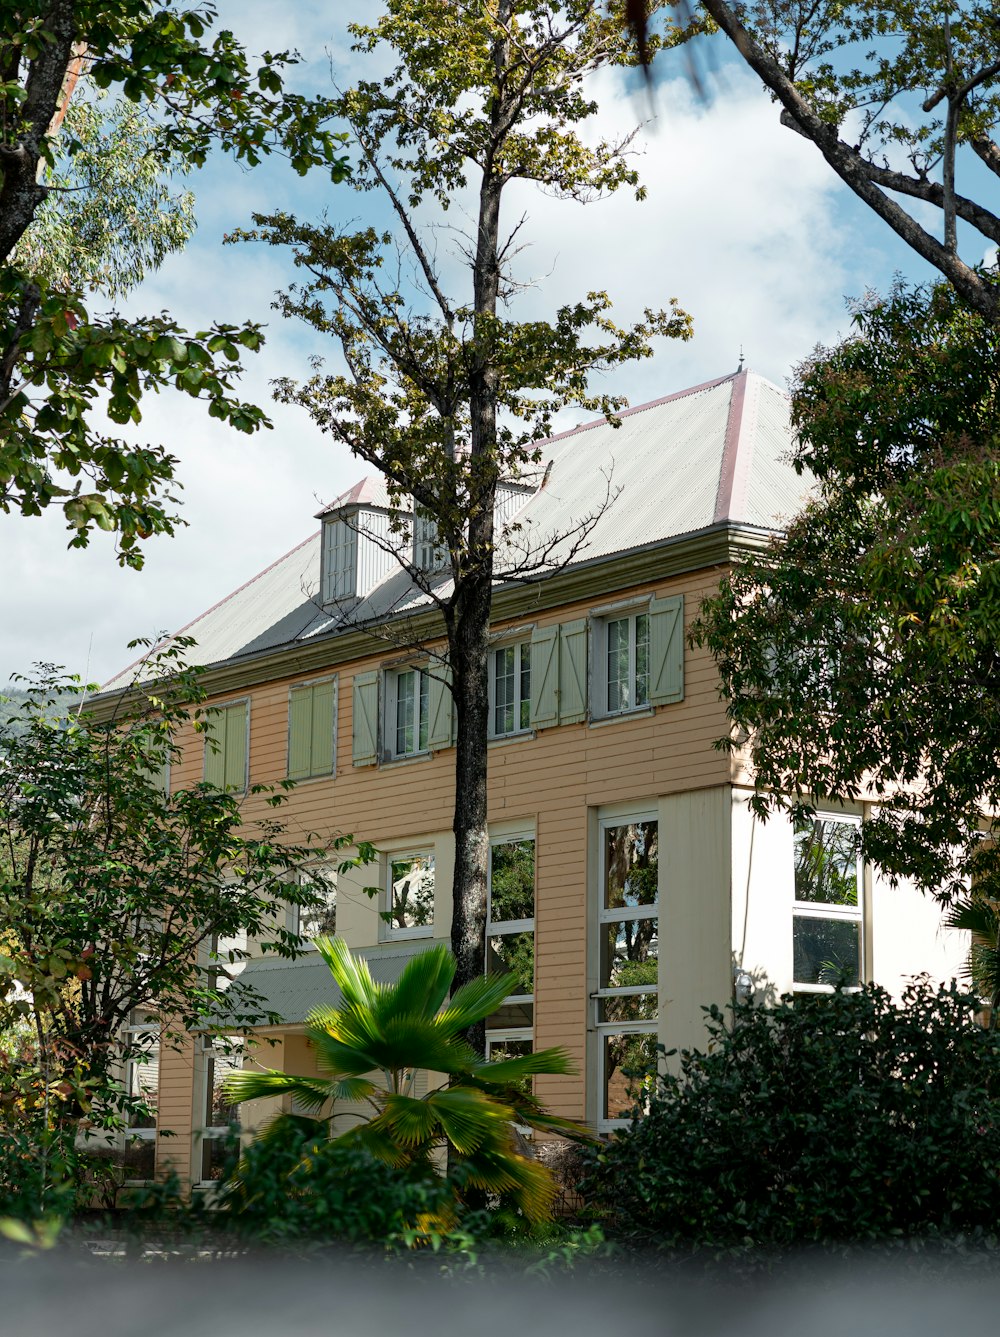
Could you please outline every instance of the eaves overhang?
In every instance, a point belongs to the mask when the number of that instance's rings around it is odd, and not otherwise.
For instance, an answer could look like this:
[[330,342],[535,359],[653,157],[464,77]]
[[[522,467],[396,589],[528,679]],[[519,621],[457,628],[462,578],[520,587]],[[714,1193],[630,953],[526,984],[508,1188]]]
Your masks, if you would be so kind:
[[[533,581],[502,583],[494,589],[491,621],[499,623],[685,573],[726,565],[744,554],[762,551],[780,530],[723,521],[693,532],[642,545],[607,556],[579,560],[556,574]],[[336,629],[305,641],[295,641],[202,666],[200,681],[209,697],[218,697],[278,679],[326,670],[386,650],[386,640],[363,625],[346,630]],[[420,608],[398,612],[390,620],[407,622],[407,638],[423,643],[444,637],[444,625],[437,610]],[[131,694],[132,688],[96,694],[88,700],[88,708],[97,719],[109,716],[117,702]],[[154,683],[143,682],[144,692]],[[382,620],[369,627],[386,625]]]

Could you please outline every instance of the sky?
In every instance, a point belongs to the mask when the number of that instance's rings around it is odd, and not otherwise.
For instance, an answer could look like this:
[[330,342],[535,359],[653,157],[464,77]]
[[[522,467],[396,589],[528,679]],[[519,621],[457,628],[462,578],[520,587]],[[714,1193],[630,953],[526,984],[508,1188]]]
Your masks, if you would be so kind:
[[[662,341],[654,358],[618,372],[603,384],[637,404],[735,370],[742,350],[748,366],[784,386],[796,363],[849,331],[846,300],[888,285],[896,272],[921,281],[928,276],[908,250],[838,182],[812,146],[779,125],[777,112],[756,80],[718,46],[704,101],[692,90],[683,53],[665,54],[652,96],[619,71],[597,77],[591,90],[602,108],[597,129],[608,138],[640,124],[637,165],[649,195],[641,204],[625,189],[608,201],[579,206],[520,187],[504,207],[508,224],[525,214],[523,272],[535,281],[521,309],[538,317],[592,289],[609,291],[620,324],[674,296],[695,319],[691,342]],[[166,394],[147,403],[138,439],[165,443],[177,458],[185,524],[174,537],[149,540],[141,572],[119,568],[110,537],[99,533],[86,550],[68,549],[65,522],[54,510],[40,518],[0,516],[0,683],[40,662],[58,664],[90,681],[105,681],[134,658],[128,641],[178,629],[316,530],[315,511],[364,475],[367,467],[315,427],[304,411],[273,404],[268,383],[278,376],[308,376],[310,357],[331,355],[321,336],[271,310],[272,294],[290,280],[291,266],[278,251],[250,244],[224,247],[222,236],[249,223],[252,210],[288,209],[304,219],[367,217],[368,200],[313,173],[304,181],[278,159],[251,171],[215,158],[188,181],[196,196],[198,231],[190,243],[120,305],[129,313],[169,311],[188,329],[206,329],[214,320],[266,322],[266,346],[246,361],[240,394],[268,408],[275,429],[249,437],[233,432],[186,395]],[[221,14],[252,52],[295,48],[308,55],[294,76],[299,88],[328,91],[332,69],[342,84],[373,75],[367,58],[351,55],[334,6],[313,0],[275,6],[271,0],[223,0]]]

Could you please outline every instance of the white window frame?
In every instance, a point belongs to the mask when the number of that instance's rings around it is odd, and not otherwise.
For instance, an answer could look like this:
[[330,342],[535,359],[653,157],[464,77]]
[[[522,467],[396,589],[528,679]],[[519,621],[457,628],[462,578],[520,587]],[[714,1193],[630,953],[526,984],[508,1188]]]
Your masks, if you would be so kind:
[[429,860],[434,872],[434,902],[430,924],[408,927],[400,927],[393,924],[390,919],[380,918],[380,941],[391,941],[433,937],[436,914],[437,880],[436,850],[426,846],[394,850],[385,853],[385,871],[383,879],[380,909],[382,914],[392,916],[393,896],[392,872],[394,863],[419,858]]
[[[795,979],[794,960],[794,945],[795,919],[808,918],[857,923],[859,927],[858,939],[859,947],[858,985],[845,987],[844,992],[858,992],[866,979],[866,967],[867,937],[866,932],[865,871],[860,852],[856,852],[857,906],[841,906],[812,901],[800,901],[794,895],[794,863],[792,868],[793,890],[792,923],[792,991],[796,994],[832,994],[835,986],[829,984],[799,982]],[[817,809],[813,820],[834,822],[860,830],[863,818],[856,814]],[[794,827],[793,821],[793,857],[794,862]]]
[[[488,735],[490,739],[510,738],[532,733],[530,714],[531,693],[530,688],[530,670],[531,642],[529,638],[508,639],[490,650],[488,684],[489,706],[489,724]],[[515,715],[516,723],[514,729],[502,731],[496,729],[498,657],[510,649],[514,650]],[[528,658],[529,685],[527,699],[521,696],[522,674],[525,653]],[[528,723],[521,726],[522,707],[526,701],[528,708]]]
[[[314,939],[304,936],[301,929],[302,917],[306,907],[297,904],[289,906],[288,928],[299,938],[299,951],[317,951]],[[334,901],[336,910],[339,891],[336,865],[315,865],[313,869],[305,868],[299,875],[300,882],[304,879],[312,880],[312,871],[320,872],[326,875],[332,874]],[[331,936],[338,936],[336,932]]]
[[[202,1034],[198,1057],[198,1070],[195,1088],[198,1098],[198,1118],[193,1130],[194,1160],[198,1168],[197,1176],[191,1176],[197,1187],[211,1187],[217,1181],[204,1178],[202,1174],[206,1141],[222,1141],[229,1135],[230,1125],[208,1125],[203,1120],[210,1114],[208,1080],[212,1065],[210,1061],[215,1055],[213,1040],[218,1037]],[[246,1039],[240,1036],[231,1036],[227,1038],[239,1041],[243,1048],[243,1058],[246,1059]]]
[[[140,1023],[130,1021],[125,1030],[128,1037],[127,1044],[131,1047],[136,1036],[155,1036],[157,1071],[157,1096],[156,1115],[153,1128],[141,1128],[129,1127],[124,1130],[124,1139],[126,1146],[132,1142],[152,1142],[154,1146],[154,1179],[155,1177],[155,1149],[159,1128],[160,1061],[161,1057],[162,1029],[158,1022],[153,1023],[147,1022]],[[125,1083],[127,1091],[131,1094],[133,1070],[137,1068],[148,1068],[150,1064],[140,1064],[136,1058],[127,1058],[125,1065]],[[144,1184],[153,1181],[146,1179],[131,1178],[125,1180],[125,1184]]]
[[[592,642],[594,649],[591,674],[591,714],[594,719],[614,719],[634,714],[651,712],[653,708],[648,698],[649,690],[648,676],[650,671],[649,619],[651,599],[638,603],[629,603],[617,609],[610,608],[592,617]],[[629,690],[631,698],[636,695],[636,650],[637,618],[647,616],[647,698],[644,702],[613,709],[609,706],[608,631],[611,624],[620,621],[627,621],[629,625]]]
[[[659,977],[659,955],[657,986],[601,986],[601,944],[604,927],[608,924],[662,918],[658,890],[656,902],[650,905],[609,909],[604,906],[607,871],[605,832],[609,829],[640,823],[655,823],[659,835],[659,813],[655,810],[631,810],[617,815],[600,817],[597,824],[598,846],[597,916],[597,941],[595,947],[597,959],[597,986],[590,996],[593,1013],[593,1026],[597,1040],[597,1113],[596,1124],[600,1133],[630,1126],[627,1118],[606,1119],[601,1113],[606,1085],[605,1062],[605,1040],[611,1035],[659,1034],[659,1018],[624,1023],[620,1021],[601,1021],[601,1004],[603,999],[655,995],[659,1014],[662,983]],[[657,939],[659,943],[660,927],[657,923]]]
[[321,552],[321,602],[325,605],[334,604],[355,597],[357,589],[358,534],[356,526],[341,515],[323,520]]
[[[427,703],[427,714],[424,722],[426,735],[429,739],[430,721],[430,676],[428,663],[402,665],[396,668],[385,670],[383,674],[384,686],[383,698],[384,702],[383,733],[386,759],[391,760],[402,760],[407,758],[429,756],[431,751],[427,745],[420,747],[420,710],[422,697]],[[416,745],[412,751],[397,751],[398,732],[399,678],[408,673],[413,673],[416,677],[415,715],[414,722]]]
[[[493,920],[492,915],[492,894],[493,850],[498,846],[530,841],[535,848],[534,853],[536,880],[535,891],[537,895],[537,840],[533,830],[490,836],[487,875],[487,914],[485,934],[488,943],[489,938],[530,931],[535,934],[536,916],[514,920]],[[533,1037],[533,1028],[520,1027],[513,1030],[487,1030],[487,1038],[503,1035],[513,1038]],[[522,1004],[531,1003],[533,1010],[536,990],[536,980],[530,994],[509,994],[505,1004]],[[488,964],[484,960],[484,970]],[[537,960],[535,973],[537,978]]]

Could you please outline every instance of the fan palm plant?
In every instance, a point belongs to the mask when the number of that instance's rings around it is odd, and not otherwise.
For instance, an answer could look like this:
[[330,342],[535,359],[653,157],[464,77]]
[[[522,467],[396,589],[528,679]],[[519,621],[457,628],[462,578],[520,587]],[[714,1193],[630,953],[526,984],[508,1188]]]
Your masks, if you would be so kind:
[[961,929],[971,933],[972,941],[965,973],[980,997],[988,1002],[990,1009],[990,1029],[1000,1029],[1000,904],[981,893],[974,892],[953,904],[944,922],[947,927]]
[[[550,1170],[519,1152],[515,1123],[580,1139],[590,1136],[577,1124],[548,1114],[527,1089],[532,1074],[565,1074],[571,1070],[567,1054],[555,1048],[522,1056],[482,1061],[461,1034],[497,1010],[516,983],[515,975],[482,976],[449,995],[456,971],[455,959],[443,944],[410,960],[394,985],[375,982],[365,961],[353,955],[341,939],[319,938],[315,943],[329,967],[342,996],[341,1007],[315,1009],[308,1018],[307,1034],[314,1048],[320,1076],[300,1076],[273,1070],[244,1070],[227,1078],[226,1093],[234,1101],[289,1095],[304,1109],[331,1117],[338,1101],[367,1105],[371,1116],[334,1139],[342,1144],[362,1146],[382,1162],[403,1169],[438,1173],[434,1154],[443,1148],[457,1177],[466,1187],[505,1197],[533,1221],[550,1216],[555,1186]],[[445,1075],[447,1084],[415,1097],[414,1078],[421,1069]]]

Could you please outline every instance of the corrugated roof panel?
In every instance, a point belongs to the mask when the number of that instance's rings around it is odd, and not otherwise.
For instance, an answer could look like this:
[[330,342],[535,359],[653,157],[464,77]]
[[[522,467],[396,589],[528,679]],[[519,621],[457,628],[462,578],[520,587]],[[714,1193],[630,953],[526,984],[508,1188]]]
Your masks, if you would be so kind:
[[731,519],[780,530],[802,506],[814,485],[811,474],[797,475],[792,464],[793,443],[789,418],[790,408],[787,396],[777,387],[759,378],[760,384],[754,445],[744,504]]

